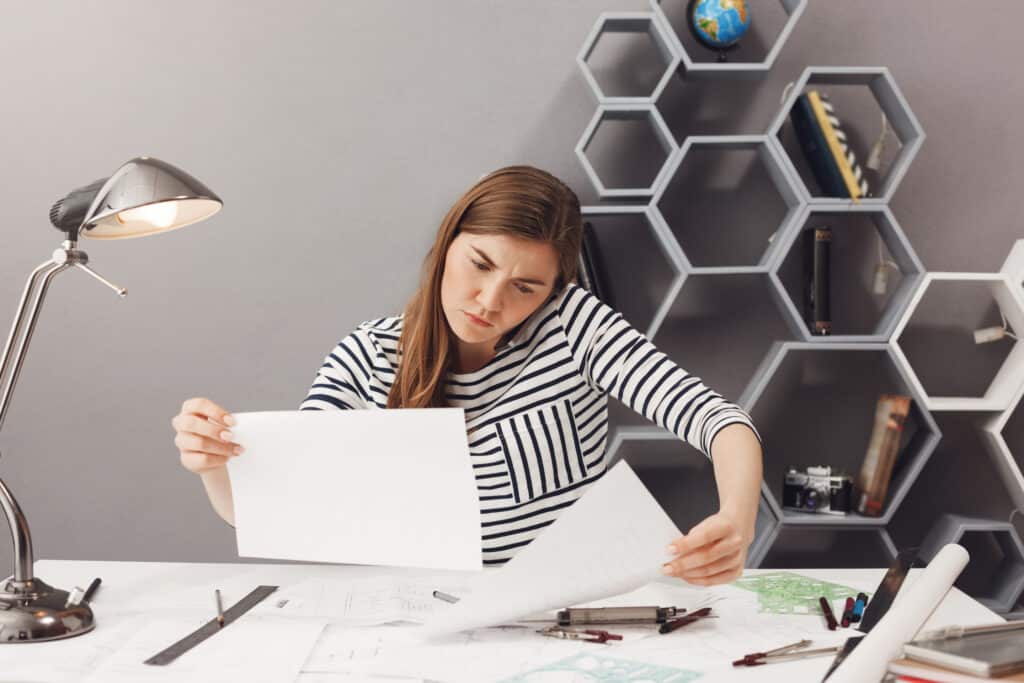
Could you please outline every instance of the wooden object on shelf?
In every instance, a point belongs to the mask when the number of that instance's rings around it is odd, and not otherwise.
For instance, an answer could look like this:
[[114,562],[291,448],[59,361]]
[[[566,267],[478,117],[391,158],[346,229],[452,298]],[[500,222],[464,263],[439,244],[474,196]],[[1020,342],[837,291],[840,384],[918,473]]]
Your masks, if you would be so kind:
[[873,428],[865,457],[856,484],[859,493],[857,511],[863,515],[875,517],[881,516],[899,446],[904,423],[909,413],[911,400],[909,396],[885,394],[878,399]]

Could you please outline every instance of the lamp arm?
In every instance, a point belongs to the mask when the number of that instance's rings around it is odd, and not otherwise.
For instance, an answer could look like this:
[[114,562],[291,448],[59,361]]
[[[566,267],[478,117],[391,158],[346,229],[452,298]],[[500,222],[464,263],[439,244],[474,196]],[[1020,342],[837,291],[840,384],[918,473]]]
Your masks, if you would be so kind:
[[[56,273],[68,267],[51,259],[35,269],[28,279],[0,361],[0,431],[2,429],[13,391],[24,360],[25,352],[30,341],[42,302],[49,284]],[[13,362],[13,369],[8,372]],[[29,320],[26,326],[26,316]]]

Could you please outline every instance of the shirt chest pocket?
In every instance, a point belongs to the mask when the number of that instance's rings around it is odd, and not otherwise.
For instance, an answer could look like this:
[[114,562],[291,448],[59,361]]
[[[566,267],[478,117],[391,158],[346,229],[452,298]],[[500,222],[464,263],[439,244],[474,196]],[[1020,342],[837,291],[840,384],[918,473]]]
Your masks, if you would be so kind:
[[582,455],[579,439],[569,399],[560,402],[495,423],[495,427],[510,476],[513,497],[516,503],[522,503],[582,480],[588,475]]

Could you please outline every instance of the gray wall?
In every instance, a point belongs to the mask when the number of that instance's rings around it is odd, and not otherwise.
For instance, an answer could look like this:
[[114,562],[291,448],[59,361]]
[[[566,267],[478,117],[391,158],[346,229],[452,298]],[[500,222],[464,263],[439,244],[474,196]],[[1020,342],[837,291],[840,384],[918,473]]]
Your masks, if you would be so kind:
[[[229,2],[136,3],[120,0],[88,5],[74,2],[10,3],[0,28],[1,187],[7,212],[0,260],[0,324],[7,325],[29,271],[58,246],[59,234],[47,225],[51,201],[142,153],[160,157],[192,172],[225,198],[225,210],[206,224],[150,239],[85,245],[98,272],[130,290],[125,301],[79,272],[64,273],[52,288],[0,441],[0,474],[17,495],[31,522],[38,558],[226,561],[235,558],[233,534],[210,510],[198,479],[179,467],[169,422],[186,396],[209,395],[235,411],[295,408],[327,350],[359,321],[398,312],[412,290],[424,251],[448,205],[482,173],[510,163],[532,163],[563,177],[587,203],[595,199],[571,150],[596,107],[573,60],[600,11],[646,9],[640,0]],[[777,109],[782,88],[808,65],[888,65],[929,136],[891,205],[928,270],[997,270],[1020,230],[1017,215],[1024,170],[1015,114],[1024,104],[1016,50],[1024,7],[1010,0],[985,2],[985,12],[965,16],[962,2],[921,0],[884,4],[813,0],[768,78],[758,82],[691,84],[675,80],[660,103],[676,135],[762,132]],[[968,428],[939,449],[893,525],[899,540],[914,540],[943,509],[1006,516],[1009,502]],[[710,374],[737,388],[748,379],[719,344],[707,343],[706,356],[678,358],[683,367],[716,368]],[[10,549],[0,543],[0,563],[9,564]],[[959,471],[979,473],[966,485]]]

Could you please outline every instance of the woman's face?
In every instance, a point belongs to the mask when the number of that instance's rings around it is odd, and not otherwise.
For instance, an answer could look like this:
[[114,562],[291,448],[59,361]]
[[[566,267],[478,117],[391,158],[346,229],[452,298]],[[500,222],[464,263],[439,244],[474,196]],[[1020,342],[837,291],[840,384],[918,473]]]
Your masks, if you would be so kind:
[[547,301],[553,290],[558,271],[557,251],[547,242],[497,235],[460,232],[452,242],[447,253],[441,288],[441,302],[448,324],[460,342],[460,352],[485,356],[489,354],[503,335],[522,322]]

